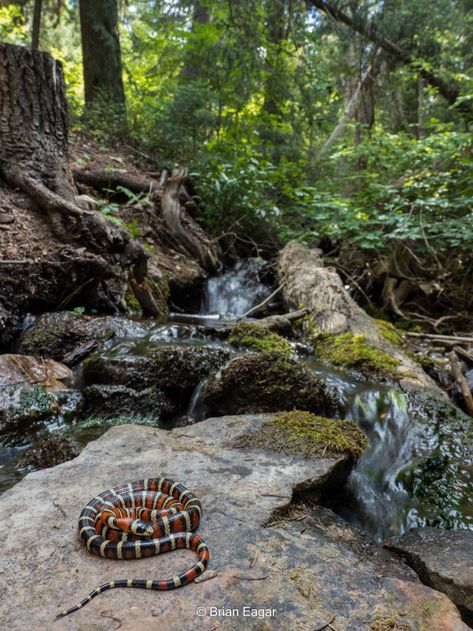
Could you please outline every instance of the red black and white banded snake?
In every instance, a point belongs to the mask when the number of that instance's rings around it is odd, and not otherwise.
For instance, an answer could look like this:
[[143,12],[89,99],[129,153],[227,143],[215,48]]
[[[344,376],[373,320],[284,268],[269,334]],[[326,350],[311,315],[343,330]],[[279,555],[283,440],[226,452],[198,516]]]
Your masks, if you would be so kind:
[[199,536],[192,533],[198,527],[202,510],[200,500],[181,484],[166,478],[153,478],[117,486],[104,492],[92,499],[83,510],[79,519],[79,535],[90,553],[106,558],[117,559],[133,559],[147,557],[181,548],[187,548],[197,552],[199,560],[188,570],[167,580],[123,579],[104,583],[95,589],[77,605],[61,612],[56,619],[61,618],[82,608],[97,595],[112,588],[125,587],[158,590],[168,590],[177,588],[188,584],[205,571],[209,558],[209,549]]

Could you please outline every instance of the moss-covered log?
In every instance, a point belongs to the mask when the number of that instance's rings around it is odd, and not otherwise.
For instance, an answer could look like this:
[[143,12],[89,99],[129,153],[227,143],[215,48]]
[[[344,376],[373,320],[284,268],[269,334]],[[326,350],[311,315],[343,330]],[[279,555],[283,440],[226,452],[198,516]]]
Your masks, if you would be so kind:
[[427,390],[440,397],[445,398],[445,394],[425,372],[421,366],[405,353],[402,347],[402,340],[391,325],[371,318],[353,299],[346,290],[339,275],[333,268],[324,266],[321,250],[311,249],[299,243],[289,243],[280,253],[278,268],[280,283],[284,284],[283,295],[289,309],[306,308],[310,317],[308,321],[308,327],[317,355],[335,365],[356,369],[366,375],[379,379],[387,378],[397,383],[401,389],[406,391]]

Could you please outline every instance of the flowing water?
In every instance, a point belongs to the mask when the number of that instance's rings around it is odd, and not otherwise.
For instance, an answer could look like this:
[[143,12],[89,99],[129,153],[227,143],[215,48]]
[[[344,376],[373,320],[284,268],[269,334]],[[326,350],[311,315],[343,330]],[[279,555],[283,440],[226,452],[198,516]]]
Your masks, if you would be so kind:
[[461,413],[456,414],[440,400],[422,401],[386,386],[357,380],[343,371],[329,369],[315,360],[305,362],[316,374],[337,391],[344,405],[345,418],[353,419],[368,437],[369,447],[351,474],[340,497],[328,502],[342,517],[359,527],[379,542],[389,537],[401,534],[412,527],[429,525],[447,528],[473,528],[473,431],[471,421]]
[[239,261],[233,268],[218,276],[209,279],[202,303],[201,312],[207,314],[217,314],[223,316],[241,316],[254,306],[264,300],[270,293],[269,289],[261,283],[259,276],[259,266],[257,261]]
[[[417,525],[434,525],[451,528],[473,528],[473,462],[466,439],[468,422],[462,415],[452,416],[445,406],[418,401],[384,385],[358,380],[344,371],[328,368],[300,350],[301,360],[317,375],[337,392],[343,404],[345,417],[353,419],[368,436],[369,447],[350,476],[341,495],[331,499],[333,508],[347,520],[356,524],[378,541]],[[242,315],[269,295],[270,290],[259,281],[257,264],[251,261],[239,264],[217,277],[209,279],[200,314],[172,314],[167,325],[158,325],[151,321],[138,321],[125,318],[114,319],[116,335],[100,353],[112,359],[125,358],[129,361],[137,360],[163,345],[188,345],[237,351],[219,338],[218,328]],[[76,370],[76,389],[69,394],[70,402],[57,414],[35,425],[34,433],[8,432],[3,434],[0,449],[0,486],[4,489],[15,483],[27,471],[18,471],[15,464],[19,454],[29,447],[34,438],[46,431],[57,431],[73,437],[82,444],[99,437],[114,421],[98,424],[92,419],[77,418],[74,406],[80,396],[81,368]],[[170,428],[175,422],[196,422],[205,419],[210,413],[203,404],[204,380],[191,392],[183,392],[181,409],[175,418],[136,420]]]

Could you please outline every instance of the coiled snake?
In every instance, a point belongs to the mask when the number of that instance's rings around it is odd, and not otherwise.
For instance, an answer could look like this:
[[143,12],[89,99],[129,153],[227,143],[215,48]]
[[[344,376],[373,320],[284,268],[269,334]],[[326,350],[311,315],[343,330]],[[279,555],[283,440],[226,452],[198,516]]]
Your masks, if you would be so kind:
[[188,584],[205,571],[209,558],[209,549],[199,536],[192,533],[198,526],[202,512],[200,500],[181,484],[166,478],[154,478],[117,486],[100,494],[89,502],[82,512],[79,519],[79,530],[81,538],[90,553],[112,559],[133,559],[151,556],[181,548],[187,548],[197,552],[199,558],[196,564],[186,571],[167,580],[124,579],[112,581],[99,586],[77,605],[61,612],[55,619],[59,619],[80,609],[99,594],[112,588],[125,587],[159,590],[168,590],[177,588]]

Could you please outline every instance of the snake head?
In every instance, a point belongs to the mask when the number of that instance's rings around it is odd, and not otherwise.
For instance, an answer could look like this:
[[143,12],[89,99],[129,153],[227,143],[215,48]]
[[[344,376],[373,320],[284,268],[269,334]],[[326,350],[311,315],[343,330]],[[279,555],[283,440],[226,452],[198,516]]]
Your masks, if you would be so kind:
[[143,521],[139,519],[137,519],[132,522],[130,530],[134,534],[151,537],[153,535],[154,529],[152,525]]

